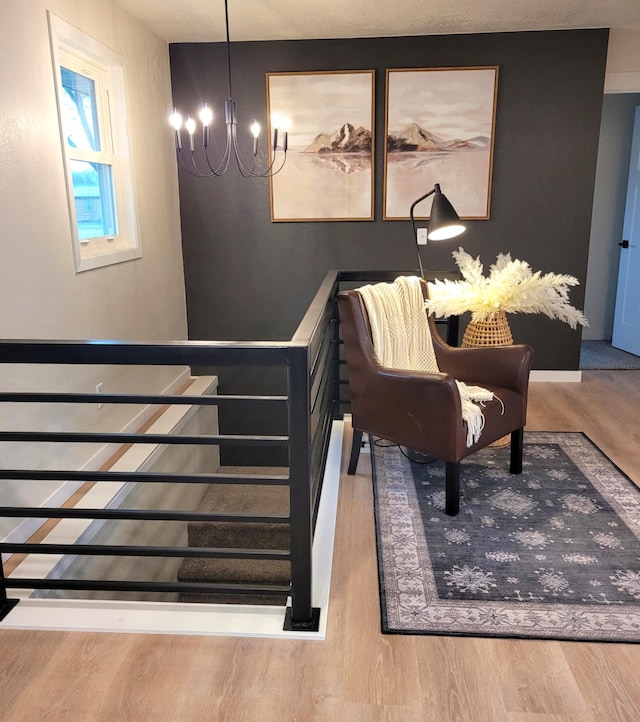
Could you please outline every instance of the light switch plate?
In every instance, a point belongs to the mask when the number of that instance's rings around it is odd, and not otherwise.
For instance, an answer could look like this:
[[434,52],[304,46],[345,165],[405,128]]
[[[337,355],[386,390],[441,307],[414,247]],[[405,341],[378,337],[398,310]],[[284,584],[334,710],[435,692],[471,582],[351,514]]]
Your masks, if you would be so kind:
[[421,228],[417,229],[417,243],[420,245],[427,245],[427,235],[428,229],[426,228]]

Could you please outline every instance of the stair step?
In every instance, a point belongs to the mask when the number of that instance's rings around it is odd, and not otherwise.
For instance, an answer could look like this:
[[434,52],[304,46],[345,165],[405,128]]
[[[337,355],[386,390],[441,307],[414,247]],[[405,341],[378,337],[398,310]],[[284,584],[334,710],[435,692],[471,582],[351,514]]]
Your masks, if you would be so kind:
[[[189,546],[289,549],[289,525],[282,523],[240,522],[191,522],[188,527]],[[198,507],[198,511],[207,511],[219,513],[237,513],[263,515],[289,515],[289,495],[287,487],[252,485],[211,485],[206,490]]]
[[[185,558],[178,571],[177,580],[185,582],[199,582],[288,585],[290,581],[290,561],[274,560]],[[188,535],[189,546],[198,547],[285,550],[290,549],[290,526],[284,523],[240,522],[189,522]],[[198,506],[198,510],[222,514],[230,513],[267,516],[287,516],[289,512],[289,490],[287,486],[252,484],[247,485],[213,484],[207,487]],[[242,604],[286,605],[286,595],[208,594],[181,593],[178,598],[183,602]],[[220,473],[255,474],[287,474],[287,469],[257,469],[253,467],[221,467]]]
[[289,514],[289,490],[287,486],[276,486],[253,484],[243,485],[221,484],[212,484],[207,486],[198,507],[201,511],[216,511],[222,513],[258,513],[266,515]]
[[[224,583],[289,585],[290,580],[290,562],[275,560],[185,558],[182,563],[177,575],[178,581]],[[285,606],[287,595],[213,594],[201,594],[181,593],[178,601],[187,602],[276,605]]]
[[191,522],[188,528],[188,542],[191,547],[235,548],[246,549],[289,549],[290,529],[288,524],[274,524],[247,522]]

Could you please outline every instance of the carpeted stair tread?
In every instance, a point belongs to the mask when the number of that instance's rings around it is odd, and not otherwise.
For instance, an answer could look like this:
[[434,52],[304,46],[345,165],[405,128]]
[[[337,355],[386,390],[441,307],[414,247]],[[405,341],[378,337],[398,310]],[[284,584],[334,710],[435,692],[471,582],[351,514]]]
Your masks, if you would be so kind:
[[[189,546],[289,549],[289,524],[254,522],[191,522],[188,527]],[[288,487],[255,485],[211,485],[206,489],[198,506],[198,511],[206,511],[220,513],[237,513],[263,515],[276,515],[287,516],[289,509]]]
[[245,485],[219,484],[210,484],[206,489],[198,506],[199,510],[208,511],[216,511],[222,513],[250,513],[270,515],[287,515],[289,510],[289,490],[287,486],[274,486],[253,484]]
[[207,581],[223,583],[244,583],[267,584],[271,583],[281,585],[289,583],[290,569],[290,561],[278,560],[229,559],[219,559],[186,558],[180,568],[178,575],[178,581]]
[[[188,540],[191,547],[288,550],[290,546],[290,526],[284,523],[238,522],[189,522],[188,527]],[[227,583],[288,585],[290,580],[290,561],[241,559],[203,559],[185,558],[181,564],[177,577],[178,581]],[[289,512],[289,490],[287,486],[254,484],[212,484],[207,487],[198,506],[198,510],[222,514],[231,513],[267,516],[287,516]],[[180,602],[255,604],[286,604],[286,596],[280,595],[268,596],[256,595],[180,594]],[[287,474],[287,469],[245,467],[220,467],[219,473],[254,474]]]
[[[281,585],[288,585],[290,580],[290,565],[289,561],[269,560],[254,560],[185,558],[177,574],[178,581],[253,584],[264,585],[268,584]],[[185,602],[230,604],[252,604],[285,606],[287,595],[215,594],[201,594],[181,593],[178,601]]]
[[282,550],[288,549],[290,544],[290,529],[288,524],[273,524],[249,522],[191,522],[188,527],[188,542],[190,547],[253,548],[259,549],[268,548]]

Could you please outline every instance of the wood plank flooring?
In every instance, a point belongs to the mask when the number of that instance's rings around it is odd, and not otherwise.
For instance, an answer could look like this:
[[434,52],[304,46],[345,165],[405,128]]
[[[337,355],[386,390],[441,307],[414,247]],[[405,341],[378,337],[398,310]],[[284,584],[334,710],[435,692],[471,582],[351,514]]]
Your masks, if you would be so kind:
[[[0,720],[14,722],[43,720],[100,721],[160,721],[291,722],[450,722],[599,722],[640,720],[640,645],[392,635],[381,635],[378,596],[370,468],[364,454],[356,476],[347,478],[345,454],[339,504],[331,602],[326,642],[314,642],[204,637],[3,631],[0,625]],[[582,430],[640,486],[640,371],[585,371],[582,384],[536,383],[531,385],[528,427],[533,430]]]

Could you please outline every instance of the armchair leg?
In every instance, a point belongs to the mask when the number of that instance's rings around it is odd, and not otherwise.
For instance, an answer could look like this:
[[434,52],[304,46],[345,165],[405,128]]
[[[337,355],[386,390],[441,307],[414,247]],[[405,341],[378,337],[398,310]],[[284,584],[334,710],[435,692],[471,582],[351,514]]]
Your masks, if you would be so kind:
[[459,510],[460,482],[460,463],[450,462],[445,463],[446,476],[445,499],[445,511],[447,515],[454,516],[458,514]]
[[515,429],[511,434],[510,457],[510,473],[515,474],[519,474],[522,472],[523,462],[523,428]]
[[357,466],[362,442],[363,434],[362,430],[353,429],[352,444],[348,468],[348,475],[354,475],[356,471]]

